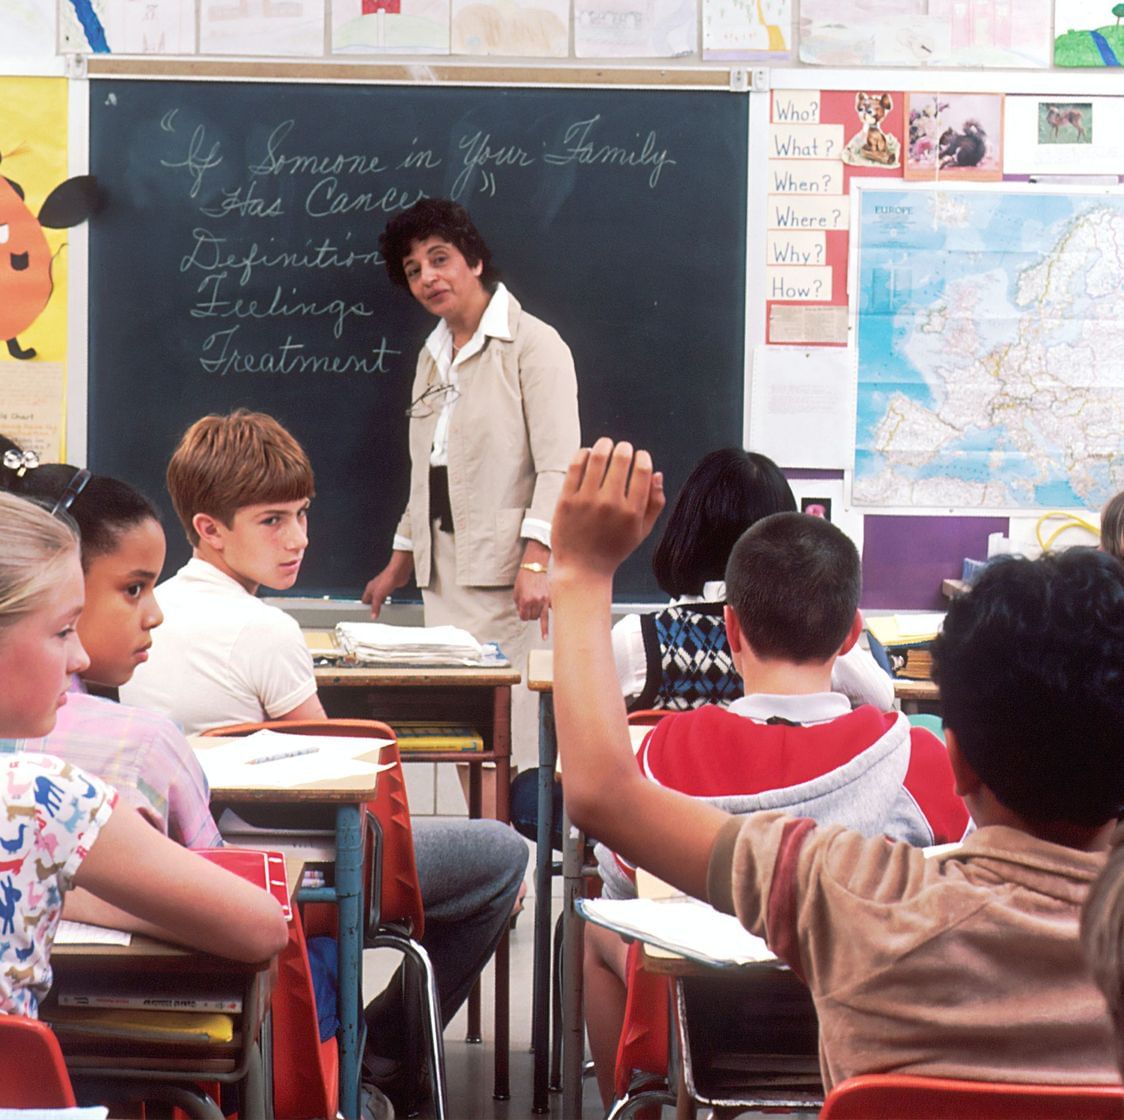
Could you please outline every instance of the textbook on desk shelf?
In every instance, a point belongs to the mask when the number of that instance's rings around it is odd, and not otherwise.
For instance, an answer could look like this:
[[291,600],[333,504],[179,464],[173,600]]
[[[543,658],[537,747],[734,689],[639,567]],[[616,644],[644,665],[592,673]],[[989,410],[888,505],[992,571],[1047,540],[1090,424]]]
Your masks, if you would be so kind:
[[468,725],[440,724],[417,721],[395,721],[394,726],[400,751],[407,752],[421,751],[430,752],[481,752],[484,748],[483,737],[477,729]]

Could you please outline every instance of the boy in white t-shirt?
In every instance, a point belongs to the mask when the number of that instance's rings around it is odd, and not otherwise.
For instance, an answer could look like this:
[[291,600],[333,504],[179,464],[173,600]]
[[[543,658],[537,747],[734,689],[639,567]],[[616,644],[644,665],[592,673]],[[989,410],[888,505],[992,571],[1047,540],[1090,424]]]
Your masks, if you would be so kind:
[[[314,489],[312,468],[302,447],[274,418],[240,409],[226,416],[206,416],[187,429],[172,457],[167,474],[169,493],[194,550],[190,561],[155,591],[165,622],[154,637],[148,660],[120,692],[126,702],[164,712],[192,732],[236,722],[325,718],[317,692],[312,660],[296,620],[255,596],[260,586],[285,591],[295,583],[308,542],[308,512]],[[493,820],[423,819],[413,821],[416,861],[425,910],[425,944],[435,968],[444,1023],[454,1015],[492,954],[510,918],[527,861],[527,847],[511,828]],[[396,1060],[404,1057],[394,998],[381,997],[368,1008],[369,1056]]]
[[168,490],[194,551],[191,559],[156,591],[166,621],[145,662],[121,691],[123,701],[165,712],[181,723],[188,734],[226,724],[271,719],[295,720],[325,718],[317,693],[312,661],[295,619],[256,597],[259,586],[286,591],[295,583],[308,542],[308,511],[314,492],[313,470],[300,444],[271,417],[240,411],[227,417],[207,417],[191,426],[168,465]]

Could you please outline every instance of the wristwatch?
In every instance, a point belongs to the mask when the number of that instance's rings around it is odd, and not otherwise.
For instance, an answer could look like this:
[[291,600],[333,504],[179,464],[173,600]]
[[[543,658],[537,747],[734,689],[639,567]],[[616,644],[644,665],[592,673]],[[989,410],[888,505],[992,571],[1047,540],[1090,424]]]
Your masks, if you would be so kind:
[[521,570],[526,570],[538,574],[546,574],[548,571],[548,566],[540,562],[522,562],[519,566]]

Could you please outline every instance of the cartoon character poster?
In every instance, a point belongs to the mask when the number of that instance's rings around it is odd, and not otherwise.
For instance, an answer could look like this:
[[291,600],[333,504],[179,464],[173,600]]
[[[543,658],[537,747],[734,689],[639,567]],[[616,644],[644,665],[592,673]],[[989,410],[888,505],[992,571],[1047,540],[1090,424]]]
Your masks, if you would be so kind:
[[0,78],[0,95],[6,111],[0,115],[0,432],[47,457],[58,460],[64,454],[65,370],[67,351],[67,230],[90,215],[95,207],[93,183],[88,178],[67,179],[67,88],[65,79],[36,77]]

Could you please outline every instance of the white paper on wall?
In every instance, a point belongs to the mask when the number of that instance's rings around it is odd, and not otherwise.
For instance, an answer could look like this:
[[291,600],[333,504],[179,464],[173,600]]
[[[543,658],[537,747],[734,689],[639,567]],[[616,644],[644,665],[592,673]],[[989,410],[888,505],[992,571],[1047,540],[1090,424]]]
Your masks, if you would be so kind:
[[0,56],[54,56],[56,49],[56,9],[55,0],[0,0]]

